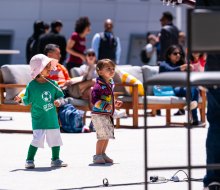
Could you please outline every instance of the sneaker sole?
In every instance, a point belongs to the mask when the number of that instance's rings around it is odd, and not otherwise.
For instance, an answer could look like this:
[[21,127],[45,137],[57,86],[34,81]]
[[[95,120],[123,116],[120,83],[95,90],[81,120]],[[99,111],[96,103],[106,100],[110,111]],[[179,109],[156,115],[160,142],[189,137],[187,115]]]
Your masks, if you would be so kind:
[[105,164],[107,162],[103,161],[93,161],[94,164]]
[[108,163],[113,163],[113,160],[109,160],[105,159],[105,162]]
[[67,167],[69,165],[65,164],[67,165],[62,165],[58,166],[54,165],[51,165],[51,167]]

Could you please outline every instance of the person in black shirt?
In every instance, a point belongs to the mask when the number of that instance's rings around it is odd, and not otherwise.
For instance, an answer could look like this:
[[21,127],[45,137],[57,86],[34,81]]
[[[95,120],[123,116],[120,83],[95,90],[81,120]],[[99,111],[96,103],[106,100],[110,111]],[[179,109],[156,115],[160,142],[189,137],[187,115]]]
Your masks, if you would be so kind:
[[49,44],[55,44],[59,46],[61,51],[61,56],[60,63],[63,64],[66,58],[66,39],[62,34],[61,36],[60,32],[63,26],[62,22],[60,20],[56,20],[51,23],[51,29],[49,33],[44,34],[40,36],[38,46],[38,53],[43,53],[46,45]]
[[26,63],[29,64],[31,58],[38,53],[38,42],[40,35],[44,34],[45,32],[45,26],[43,21],[39,20],[38,20],[34,22],[33,27],[34,31],[32,35],[28,38],[26,45]]
[[162,28],[160,32],[160,36],[159,38],[160,44],[160,48],[159,61],[164,61],[165,58],[165,54],[169,46],[170,47],[172,45],[177,45],[178,43],[179,31],[177,27],[173,24],[173,15],[169,12],[164,12],[160,20]]

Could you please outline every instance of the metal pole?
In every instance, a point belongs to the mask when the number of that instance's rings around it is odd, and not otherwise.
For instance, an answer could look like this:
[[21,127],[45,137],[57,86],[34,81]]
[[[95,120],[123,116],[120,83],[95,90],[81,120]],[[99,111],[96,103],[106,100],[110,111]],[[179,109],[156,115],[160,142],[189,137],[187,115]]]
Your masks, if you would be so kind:
[[147,97],[146,99],[147,91],[147,86],[145,82],[144,87],[144,160],[145,164],[144,162],[145,170],[144,168],[145,176],[144,174],[145,178],[145,190],[148,190],[148,182],[147,184],[148,178],[148,169],[147,171],[148,165],[148,160],[147,155],[148,157],[147,152],[148,150],[147,145],[148,147],[147,142]]
[[[190,76],[190,63],[191,45],[191,35],[190,30],[191,22],[190,15],[191,13],[188,9],[187,16],[187,28],[188,34],[187,43],[188,47],[187,58],[187,86],[186,84],[187,91],[187,97],[186,97],[188,109],[187,120],[187,149],[188,159],[187,157],[188,165],[188,175],[189,179],[191,179],[191,144],[191,129],[190,116],[191,112],[190,107],[191,91]],[[191,181],[192,180],[188,180],[188,189],[191,190]]]

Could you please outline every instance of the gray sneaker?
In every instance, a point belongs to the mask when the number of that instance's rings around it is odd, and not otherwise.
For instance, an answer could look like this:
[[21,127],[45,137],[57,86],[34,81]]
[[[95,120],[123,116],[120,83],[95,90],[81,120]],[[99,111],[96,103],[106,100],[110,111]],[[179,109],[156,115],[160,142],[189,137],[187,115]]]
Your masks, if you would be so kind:
[[35,168],[35,165],[33,160],[26,160],[25,168],[27,169],[31,169]]
[[57,160],[51,161],[51,167],[66,167],[69,165],[65,163],[61,160],[59,159],[58,159]]
[[94,155],[93,158],[93,163],[98,164],[105,164],[106,163],[102,155]]
[[113,163],[113,160],[110,158],[104,153],[102,156],[103,156],[103,160],[104,159],[106,163]]

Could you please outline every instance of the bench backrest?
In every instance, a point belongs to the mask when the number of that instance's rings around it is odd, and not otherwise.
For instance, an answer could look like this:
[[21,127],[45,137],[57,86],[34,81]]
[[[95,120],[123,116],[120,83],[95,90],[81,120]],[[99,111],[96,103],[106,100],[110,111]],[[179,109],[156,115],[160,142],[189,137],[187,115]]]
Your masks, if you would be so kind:
[[[0,82],[6,84],[23,84],[25,85],[29,83],[32,79],[30,73],[30,66],[28,65],[3,65],[1,68]],[[21,88],[6,88],[6,95],[5,99],[8,100],[13,100],[16,95],[23,89]]]

